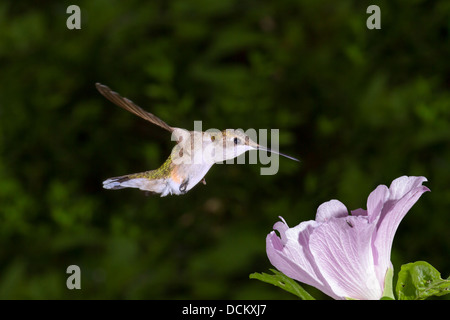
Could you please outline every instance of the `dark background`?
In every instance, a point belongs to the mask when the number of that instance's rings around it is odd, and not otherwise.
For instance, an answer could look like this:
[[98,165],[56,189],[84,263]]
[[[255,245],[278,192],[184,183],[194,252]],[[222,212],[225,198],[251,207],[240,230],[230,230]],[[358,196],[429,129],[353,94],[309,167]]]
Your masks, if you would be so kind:
[[[0,6],[0,298],[48,299],[53,298],[114,299],[226,299],[295,298],[280,289],[247,277],[252,272],[267,272],[271,266],[265,254],[265,238],[281,215],[292,226],[315,217],[317,206],[331,199],[339,199],[350,209],[365,208],[368,194],[379,184],[387,184],[401,175],[426,175],[431,193],[424,194],[400,225],[393,245],[392,258],[396,274],[403,263],[426,259],[446,277],[450,275],[450,160],[450,38],[450,1],[312,1],[212,0],[132,1],[88,0],[77,2],[81,9],[81,30],[68,30],[66,25],[68,1],[1,1]],[[94,82],[102,82],[174,126],[193,130],[193,120],[203,120],[203,128],[280,129],[280,150],[302,160],[298,163],[281,157],[278,175],[260,176],[260,164],[215,165],[206,176],[207,186],[199,185],[183,196],[149,197],[135,188],[116,191],[102,190],[102,181],[110,177],[157,168],[167,158],[173,145],[169,133],[113,105],[96,91]],[[66,268],[73,263],[81,267],[81,290],[66,289]],[[372,3],[381,7],[381,30],[366,29],[367,8]],[[321,293],[313,290],[313,296],[325,298]]]

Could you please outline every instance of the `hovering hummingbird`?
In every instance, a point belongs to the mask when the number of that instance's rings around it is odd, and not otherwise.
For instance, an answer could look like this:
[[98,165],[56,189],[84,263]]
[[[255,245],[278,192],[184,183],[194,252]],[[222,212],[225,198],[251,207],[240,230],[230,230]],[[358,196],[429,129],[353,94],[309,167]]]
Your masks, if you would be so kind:
[[96,87],[101,94],[113,103],[138,116],[172,133],[172,137],[177,143],[167,160],[158,169],[116,177],[110,178],[103,182],[103,188],[108,189],[137,188],[164,196],[171,194],[179,195],[187,192],[201,181],[206,184],[204,177],[214,163],[220,162],[237,157],[249,150],[261,150],[275,153],[296,161],[299,160],[281,153],[273,151],[256,143],[241,131],[229,129],[216,132],[190,131],[180,128],[172,127],[151,113],[144,110],[128,99],[121,96],[104,85],[96,82]]

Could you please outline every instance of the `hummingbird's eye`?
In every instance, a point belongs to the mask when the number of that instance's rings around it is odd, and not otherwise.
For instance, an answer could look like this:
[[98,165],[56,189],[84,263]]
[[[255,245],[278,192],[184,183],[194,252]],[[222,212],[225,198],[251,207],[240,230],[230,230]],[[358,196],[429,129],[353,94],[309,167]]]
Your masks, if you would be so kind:
[[236,145],[241,143],[239,142],[241,142],[239,138],[234,138],[234,144]]

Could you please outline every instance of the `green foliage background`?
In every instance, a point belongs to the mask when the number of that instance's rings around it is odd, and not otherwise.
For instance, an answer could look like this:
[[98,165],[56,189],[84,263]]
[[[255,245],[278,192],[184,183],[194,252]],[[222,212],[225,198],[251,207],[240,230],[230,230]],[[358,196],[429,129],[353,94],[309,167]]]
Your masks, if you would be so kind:
[[[252,272],[267,272],[271,266],[265,254],[265,238],[280,215],[292,226],[314,218],[317,206],[335,197],[352,209],[366,206],[367,195],[379,184],[388,184],[401,175],[426,175],[431,192],[424,194],[400,225],[393,245],[392,260],[397,273],[403,263],[426,259],[446,277],[450,274],[450,90],[450,1],[378,1],[382,16],[382,30],[367,30],[366,25],[368,1],[171,0],[149,1],[88,0],[76,2],[81,7],[82,30],[68,30],[66,25],[68,1],[1,1],[0,11],[0,298],[48,299],[52,298],[113,299],[229,299],[292,298],[288,293],[247,277]],[[207,186],[199,185],[184,196],[148,197],[136,189],[112,191],[102,189],[102,181],[109,177],[156,168],[166,159],[173,145],[168,133],[111,104],[95,90],[95,82],[104,83],[174,126],[193,129],[193,120],[203,120],[203,128],[280,128],[280,151],[302,159],[300,164],[281,157],[278,175],[260,176],[261,165],[215,165],[206,176]],[[66,268],[75,263],[82,270],[82,290],[66,289]],[[325,297],[314,290],[315,297]]]

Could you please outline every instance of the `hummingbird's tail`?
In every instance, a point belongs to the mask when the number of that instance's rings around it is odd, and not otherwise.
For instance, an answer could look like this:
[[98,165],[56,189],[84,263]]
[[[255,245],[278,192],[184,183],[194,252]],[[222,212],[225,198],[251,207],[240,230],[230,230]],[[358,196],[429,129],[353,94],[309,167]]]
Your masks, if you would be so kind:
[[110,178],[104,181],[103,182],[103,188],[108,189],[117,190],[115,189],[132,188],[138,188],[142,190],[148,190],[150,184],[153,184],[154,178],[153,176],[155,171],[151,170],[152,171],[148,171],[140,173],[130,174],[122,176]]
[[103,181],[103,188],[107,189],[111,189],[113,190],[126,188],[131,186],[129,181],[133,179],[132,176],[134,175],[125,175],[123,176],[117,177],[106,179],[108,180]]
[[110,178],[104,181],[103,182],[103,188],[108,189],[114,190],[126,188],[137,188],[145,191],[149,191],[155,193],[163,193],[166,188],[166,183],[164,183],[163,178],[158,175],[158,171],[154,170],[144,172],[132,174],[116,177]]

